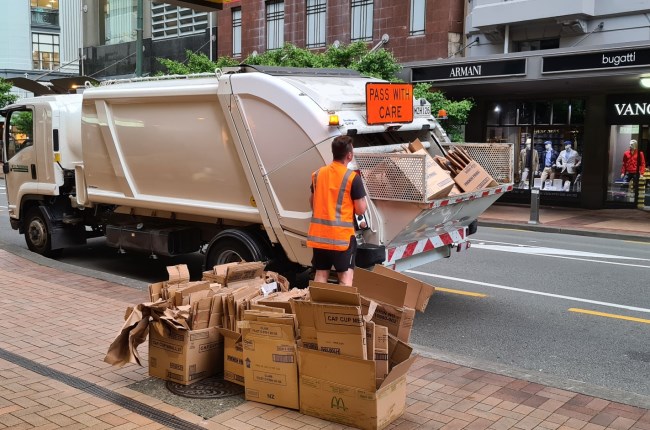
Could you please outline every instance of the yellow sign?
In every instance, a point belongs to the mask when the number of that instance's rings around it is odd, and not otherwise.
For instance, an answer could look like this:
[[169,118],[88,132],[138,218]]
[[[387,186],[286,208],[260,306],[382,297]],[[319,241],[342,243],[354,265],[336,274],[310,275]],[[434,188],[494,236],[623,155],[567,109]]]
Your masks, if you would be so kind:
[[413,88],[411,84],[384,83],[366,83],[366,105],[367,121],[368,125],[384,124],[391,123],[407,123],[413,121]]

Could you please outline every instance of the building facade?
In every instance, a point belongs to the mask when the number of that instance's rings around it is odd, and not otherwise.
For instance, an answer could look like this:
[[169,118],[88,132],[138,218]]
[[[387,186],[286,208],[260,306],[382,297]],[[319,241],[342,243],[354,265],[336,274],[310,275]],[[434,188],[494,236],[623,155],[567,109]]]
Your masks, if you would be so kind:
[[[98,79],[135,77],[136,64],[137,14],[138,0],[83,0],[84,74]],[[212,59],[216,59],[216,31],[214,27],[215,17],[214,12],[201,11],[160,2],[142,0],[143,8],[143,49],[142,72],[144,76],[163,71],[164,67],[156,59],[165,58],[183,62],[186,58],[186,50],[205,54]]]
[[[540,188],[541,203],[591,208],[650,207],[650,196],[642,178],[649,160],[650,118],[650,90],[641,85],[650,74],[650,24],[647,18],[650,8],[650,1],[642,0],[631,2],[588,0],[576,2],[548,0],[541,9],[536,0],[469,0],[466,5],[465,35],[463,44],[464,58],[406,62],[405,78],[414,82],[428,82],[451,97],[473,98],[476,104],[466,129],[466,141],[515,143],[515,190],[502,199],[517,202],[530,202],[532,188]],[[639,148],[631,153],[635,163],[624,165],[624,158],[628,158],[631,142]]]
[[301,48],[321,50],[338,43],[347,44],[357,41],[364,41],[373,46],[382,46],[393,53],[400,62],[446,58],[458,51],[461,45],[464,11],[463,0],[405,0],[401,1],[369,0],[269,0],[265,1],[239,1],[226,4],[223,10],[217,12],[218,42],[218,55],[244,59],[251,54],[279,48],[287,41]]
[[[9,2],[0,2],[0,36],[5,42],[0,53],[0,77],[5,78],[25,77],[34,80],[47,80],[78,74],[81,43],[81,0],[16,0]],[[27,96],[29,92],[16,89],[20,97]]]

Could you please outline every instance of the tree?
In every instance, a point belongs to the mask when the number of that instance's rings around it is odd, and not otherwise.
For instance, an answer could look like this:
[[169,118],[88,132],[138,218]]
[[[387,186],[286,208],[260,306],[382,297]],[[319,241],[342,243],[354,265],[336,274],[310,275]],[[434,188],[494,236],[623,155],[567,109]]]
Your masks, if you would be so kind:
[[[361,74],[395,82],[399,81],[396,75],[401,67],[391,52],[381,48],[371,51],[363,40],[346,45],[330,46],[322,52],[317,52],[297,47],[293,44],[287,43],[280,49],[266,51],[262,54],[250,55],[241,63],[252,65],[311,68],[347,68],[359,71]],[[434,113],[443,108],[447,111],[447,123],[442,125],[454,142],[463,140],[463,127],[474,104],[472,100],[451,101],[446,98],[442,92],[430,92],[431,84],[417,84],[414,89],[415,98],[426,98],[431,104]],[[187,59],[183,62],[160,58],[157,59],[167,70],[168,74],[183,74],[213,72],[215,69],[240,64],[237,60],[227,57],[220,57],[216,62],[212,62],[205,54],[198,54],[188,50],[186,53]]]
[[456,101],[447,99],[443,93],[439,91],[431,92],[431,84],[425,83],[417,83],[414,88],[414,95],[417,99],[424,98],[431,104],[432,112],[435,113],[442,109],[447,112],[447,118],[446,123],[442,123],[443,127],[453,142],[459,142],[464,140],[464,132],[463,127],[467,122],[469,114],[475,104],[472,99],[468,99]]
[[12,86],[13,85],[0,77],[0,109],[16,101],[18,97],[17,95],[10,93]]

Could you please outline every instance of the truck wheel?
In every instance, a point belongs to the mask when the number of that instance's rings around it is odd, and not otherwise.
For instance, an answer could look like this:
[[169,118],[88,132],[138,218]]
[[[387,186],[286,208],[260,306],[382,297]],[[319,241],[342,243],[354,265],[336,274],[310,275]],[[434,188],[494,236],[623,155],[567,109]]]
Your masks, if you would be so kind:
[[27,211],[24,227],[24,233],[26,244],[31,251],[47,257],[56,257],[60,256],[63,250],[61,249],[52,250],[51,235],[49,231],[47,222],[38,207],[33,207]]
[[208,249],[205,262],[206,270],[209,270],[216,265],[234,262],[247,261],[268,261],[267,253],[264,251],[265,247],[260,243],[258,239],[248,232],[241,230],[229,229],[218,234],[211,242]]

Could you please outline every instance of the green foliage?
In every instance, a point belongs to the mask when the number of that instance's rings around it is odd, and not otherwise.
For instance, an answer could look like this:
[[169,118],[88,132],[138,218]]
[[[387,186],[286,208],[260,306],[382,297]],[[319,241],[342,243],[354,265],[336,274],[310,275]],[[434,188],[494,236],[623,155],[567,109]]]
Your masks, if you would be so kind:
[[[332,45],[322,52],[317,52],[297,47],[289,43],[285,44],[281,49],[267,51],[261,54],[249,55],[243,62],[244,64],[289,67],[314,68],[347,68],[357,70],[362,74],[390,81],[399,81],[396,76],[401,67],[391,52],[381,48],[371,52],[366,42],[359,41],[349,44],[336,47]],[[448,99],[440,92],[430,92],[431,84],[420,83],[414,86],[414,94],[416,98],[425,98],[431,103],[433,113],[444,108],[448,114],[448,119],[443,121],[442,125],[453,141],[463,141],[463,127],[474,104],[473,100],[452,101]],[[239,64],[237,60],[227,57],[220,57],[216,62],[212,62],[206,55],[193,53],[189,49],[186,53],[187,59],[183,62],[160,58],[157,59],[167,70],[167,74],[183,74],[213,72],[217,68]]]
[[[289,67],[314,68],[350,68],[358,71],[362,74],[392,81],[396,80],[395,75],[401,68],[392,53],[381,48],[371,53],[366,43],[359,41],[348,45],[330,46],[323,52],[316,52],[298,47],[287,42],[281,49],[267,51],[261,54],[249,55],[243,62],[244,64]],[[175,74],[182,75],[196,73],[212,72],[217,68],[239,64],[237,60],[229,57],[220,57],[216,62],[212,62],[205,54],[197,54],[187,50],[186,55],[187,59],[183,62],[162,58],[157,59],[166,69],[166,74]]]
[[208,56],[202,53],[195,53],[190,50],[186,50],[186,56],[187,58],[185,62],[180,62],[164,58],[156,58],[167,70],[166,74],[177,75],[185,75],[195,73],[211,73],[215,72],[215,69],[239,64],[237,61],[229,57],[219,57],[216,62],[211,61]]
[[431,104],[432,111],[435,115],[440,109],[444,109],[447,113],[447,120],[442,120],[442,125],[452,141],[456,142],[460,142],[464,140],[463,127],[467,122],[469,114],[475,104],[472,99],[468,99],[457,101],[447,99],[443,93],[439,91],[431,92],[431,85],[426,83],[419,83],[414,86],[414,95],[417,99],[424,98]]
[[14,102],[18,99],[17,95],[10,93],[12,87],[11,83],[4,80],[4,79],[0,78],[0,108],[1,108]]

